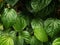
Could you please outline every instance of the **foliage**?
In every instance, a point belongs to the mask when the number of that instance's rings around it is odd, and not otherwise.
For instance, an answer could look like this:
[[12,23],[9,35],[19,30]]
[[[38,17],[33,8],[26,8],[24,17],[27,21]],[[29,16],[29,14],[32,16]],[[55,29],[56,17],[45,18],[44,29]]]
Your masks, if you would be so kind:
[[0,45],[60,45],[60,0],[0,0]]

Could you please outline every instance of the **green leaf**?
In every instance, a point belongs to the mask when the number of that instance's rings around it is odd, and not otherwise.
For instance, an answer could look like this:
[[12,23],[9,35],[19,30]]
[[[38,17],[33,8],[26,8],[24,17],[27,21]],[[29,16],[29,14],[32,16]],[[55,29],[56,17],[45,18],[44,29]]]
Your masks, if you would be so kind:
[[11,38],[15,40],[16,38],[16,32],[15,31],[11,31],[7,33],[9,34]]
[[51,4],[50,4],[40,11],[35,15],[38,16],[39,16],[43,18],[44,17],[51,14],[54,10],[55,8],[55,2],[51,2]]
[[12,6],[13,6],[20,0],[5,0],[6,2]]
[[23,31],[22,36],[27,44],[31,43],[30,42],[31,37],[29,32],[27,31]]
[[12,38],[8,36],[4,35],[6,36],[1,36],[0,39],[0,45],[14,45],[14,42]]
[[37,39],[36,38],[35,36],[32,36],[31,40],[30,45],[42,45],[44,44]]
[[53,41],[52,45],[60,45],[60,37],[58,38],[57,38]]
[[3,13],[1,19],[5,28],[9,28],[10,27],[15,23],[17,16],[17,14],[15,10],[13,9],[5,8]]
[[47,6],[49,5],[52,0],[31,0],[31,6],[34,11],[37,12],[41,10]]
[[32,20],[31,25],[33,29],[35,37],[39,40],[43,42],[47,42],[48,41],[48,37],[46,33],[44,27],[43,29],[43,24],[41,20],[34,20],[36,19]]
[[58,19],[54,19],[50,18],[46,20],[45,19],[44,26],[47,33],[50,37],[54,37],[60,30],[60,20]]
[[13,28],[17,31],[22,31],[25,27],[26,29],[27,24],[28,26],[28,21],[25,17],[21,16],[18,16],[18,17],[14,25],[13,24]]
[[24,40],[22,36],[20,35],[21,36],[17,36],[15,41],[15,45],[24,45]]

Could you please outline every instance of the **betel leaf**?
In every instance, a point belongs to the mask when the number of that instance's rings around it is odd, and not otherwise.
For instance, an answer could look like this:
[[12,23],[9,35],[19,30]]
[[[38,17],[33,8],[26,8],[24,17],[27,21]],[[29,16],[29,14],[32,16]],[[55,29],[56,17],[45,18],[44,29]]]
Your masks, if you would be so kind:
[[27,44],[31,43],[30,42],[31,36],[29,32],[27,31],[23,31],[22,34],[22,36]]
[[15,10],[13,9],[5,8],[3,13],[1,19],[5,28],[9,28],[10,27],[15,23],[17,16],[17,14]]
[[0,36],[0,45],[14,45],[14,42],[12,38],[8,36],[4,35],[5,36]]
[[37,12],[41,10],[47,6],[49,5],[52,0],[31,0],[31,6],[34,11]]
[[18,18],[16,20],[15,25],[14,23],[13,27],[16,31],[20,31],[24,29],[28,24],[28,19],[23,16],[18,16]]
[[48,37],[43,27],[43,25],[42,21],[37,19],[38,20],[33,19],[31,23],[31,25],[33,29],[35,37],[39,40],[43,42],[47,42],[48,41]]
[[53,41],[52,45],[60,45],[60,37],[58,38],[57,38]]
[[5,0],[6,2],[12,6],[13,6],[20,0]]
[[50,37],[54,37],[54,35],[56,35],[60,30],[60,20],[58,19],[48,18],[50,19],[46,19],[44,23],[44,26],[47,33]]
[[37,39],[36,38],[35,36],[32,36],[30,43],[30,45],[42,45],[44,44]]

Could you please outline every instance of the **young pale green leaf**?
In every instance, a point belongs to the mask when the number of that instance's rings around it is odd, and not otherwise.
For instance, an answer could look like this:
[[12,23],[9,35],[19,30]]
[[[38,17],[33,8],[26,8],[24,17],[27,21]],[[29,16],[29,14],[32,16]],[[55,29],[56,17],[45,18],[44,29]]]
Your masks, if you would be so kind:
[[48,19],[44,22],[44,26],[47,33],[50,37],[52,37],[57,34],[60,30],[60,20],[58,19],[54,19],[50,18]]
[[18,16],[18,18],[16,20],[15,25],[14,23],[13,27],[16,31],[20,31],[24,29],[28,24],[27,18],[26,20],[23,16]]
[[13,6],[20,0],[5,0],[6,2],[12,6]]
[[15,23],[17,16],[17,14],[15,10],[13,9],[5,8],[3,13],[1,19],[5,28],[9,28],[10,27]]
[[58,38],[57,38],[53,41],[52,45],[60,45],[60,37]]
[[39,20],[32,20],[31,25],[33,29],[35,37],[39,40],[43,42],[47,42],[48,41],[48,37],[43,27],[43,25],[41,21]]
[[44,44],[37,39],[36,38],[35,36],[32,36],[30,43],[30,45],[42,45]]
[[31,6],[34,11],[37,12],[41,10],[47,6],[49,5],[52,0],[31,0]]
[[0,39],[0,45],[14,45],[14,42],[12,38],[8,36],[4,35],[6,36],[1,36]]

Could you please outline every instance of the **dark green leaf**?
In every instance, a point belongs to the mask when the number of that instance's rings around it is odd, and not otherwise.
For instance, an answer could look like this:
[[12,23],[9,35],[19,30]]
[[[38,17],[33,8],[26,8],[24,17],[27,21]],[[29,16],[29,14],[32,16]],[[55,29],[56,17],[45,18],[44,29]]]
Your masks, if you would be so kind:
[[50,18],[48,19],[44,22],[44,26],[47,33],[50,37],[52,37],[57,34],[60,30],[60,20],[58,19],[54,19]]
[[43,45],[42,41],[41,43],[38,39],[35,39],[37,38],[33,36],[31,39],[30,45]]
[[31,0],[31,6],[34,11],[37,12],[41,10],[47,6],[49,5],[52,0]]
[[50,2],[52,3],[50,4],[40,11],[35,15],[37,16],[44,17],[51,14],[54,10],[55,8],[55,3],[54,2]]
[[6,2],[12,6],[13,6],[20,0],[5,0]]
[[28,24],[28,20],[22,16],[18,16],[17,20],[16,21],[16,22],[13,27],[16,31],[20,31],[24,29]]
[[17,36],[19,37],[16,37],[15,41],[15,45],[24,45],[24,40],[22,36]]

